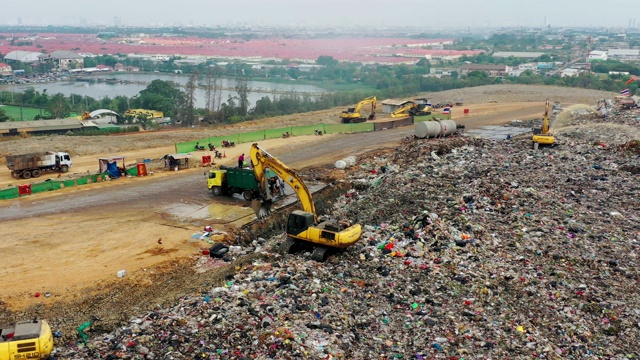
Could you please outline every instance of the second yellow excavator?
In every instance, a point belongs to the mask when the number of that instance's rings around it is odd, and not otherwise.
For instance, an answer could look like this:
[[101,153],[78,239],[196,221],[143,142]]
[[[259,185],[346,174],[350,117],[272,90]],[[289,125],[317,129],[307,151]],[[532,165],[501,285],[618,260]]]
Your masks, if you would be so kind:
[[267,168],[274,172],[281,178],[294,190],[302,206],[302,210],[295,210],[290,213],[286,224],[287,240],[280,246],[280,251],[284,253],[291,253],[304,249],[312,249],[312,259],[320,262],[325,261],[332,251],[348,248],[359,240],[362,233],[362,227],[358,224],[352,224],[346,220],[339,221],[322,218],[317,215],[311,193],[299,175],[292,169],[254,143],[251,148],[250,155],[256,179],[259,184],[262,200],[254,200],[252,207],[259,218],[264,218],[269,214],[272,202],[271,194],[269,190],[266,172]]
[[420,105],[414,102],[409,101],[395,111],[390,114],[391,117],[394,118],[406,117],[414,115],[427,115],[431,114],[431,106],[424,104],[425,105]]
[[[377,103],[377,99],[374,95],[366,98],[362,100],[353,108],[349,108],[341,113],[340,112],[340,116],[342,123],[356,123],[363,122],[367,120],[373,120],[375,117],[375,111]],[[371,112],[369,116],[365,117],[361,116],[360,111],[365,104],[371,104]]]
[[555,141],[555,137],[553,135],[550,131],[549,114],[550,103],[547,98],[546,102],[542,125],[540,129],[534,129],[534,134],[532,138],[533,146],[535,149],[540,145],[554,145]]

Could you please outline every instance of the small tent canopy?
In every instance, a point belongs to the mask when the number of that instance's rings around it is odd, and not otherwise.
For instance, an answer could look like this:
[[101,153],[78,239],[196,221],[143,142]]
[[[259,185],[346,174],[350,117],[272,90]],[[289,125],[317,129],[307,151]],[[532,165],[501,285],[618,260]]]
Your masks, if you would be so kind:
[[121,162],[122,163],[121,167],[124,168],[124,156],[109,156],[111,157],[107,157],[99,158],[99,173],[103,173],[108,170],[110,162],[111,163],[116,164],[116,168],[117,166],[117,162]]
[[168,161],[166,166],[170,169],[179,168],[189,168],[188,161],[192,156],[190,153],[178,153],[176,154],[168,154],[164,157]]

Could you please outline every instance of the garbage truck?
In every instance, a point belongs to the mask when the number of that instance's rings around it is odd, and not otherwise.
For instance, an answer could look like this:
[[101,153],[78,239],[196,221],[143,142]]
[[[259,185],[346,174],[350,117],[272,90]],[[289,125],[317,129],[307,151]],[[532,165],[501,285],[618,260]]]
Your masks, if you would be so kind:
[[[260,197],[260,188],[253,169],[243,168],[234,168],[221,166],[220,168],[210,170],[208,174],[207,184],[208,188],[214,196],[241,194],[245,200],[250,201]],[[277,176],[273,171],[268,171],[267,178],[275,180]]]
[[53,335],[49,324],[44,320],[34,320],[30,321],[24,321],[11,325],[0,325],[0,359],[5,360],[34,359],[48,359],[54,348]]
[[14,178],[21,178],[26,179],[39,177],[41,173],[54,171],[66,173],[72,165],[72,161],[70,155],[65,152],[60,152],[48,151],[50,152],[31,153],[15,155],[6,155],[6,164]]

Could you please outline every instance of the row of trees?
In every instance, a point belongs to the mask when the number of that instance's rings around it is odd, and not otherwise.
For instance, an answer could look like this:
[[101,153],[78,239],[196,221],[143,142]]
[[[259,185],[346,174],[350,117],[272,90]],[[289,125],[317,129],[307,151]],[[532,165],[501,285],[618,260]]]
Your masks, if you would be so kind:
[[[433,78],[423,76],[429,71],[430,63],[424,59],[415,65],[375,66],[360,66],[350,63],[341,63],[330,57],[319,57],[317,62],[324,66],[309,74],[309,78],[337,84],[351,84],[360,90],[354,91],[342,91],[316,96],[301,94],[273,97],[264,97],[251,105],[248,99],[249,92],[248,76],[236,76],[235,94],[229,95],[225,102],[222,98],[222,79],[226,74],[225,69],[218,67],[208,67],[204,73],[193,70],[185,87],[171,81],[155,80],[136,96],[131,98],[120,96],[98,100],[85,96],[74,94],[68,97],[61,94],[50,95],[29,89],[21,93],[0,92],[0,102],[47,109],[44,118],[67,118],[72,112],[81,113],[101,108],[110,109],[122,114],[129,108],[142,108],[158,110],[185,126],[196,124],[201,119],[209,124],[238,122],[245,120],[323,109],[351,104],[373,94],[380,98],[410,96],[420,92],[430,92],[504,82],[524,84],[539,84],[578,87],[619,92],[624,86],[624,78],[604,77],[587,74],[576,77],[547,76],[526,72],[519,77],[491,78],[481,72],[473,72],[466,77]],[[205,88],[205,108],[196,108],[196,89],[199,85]],[[630,87],[633,93],[637,89],[634,82]]]

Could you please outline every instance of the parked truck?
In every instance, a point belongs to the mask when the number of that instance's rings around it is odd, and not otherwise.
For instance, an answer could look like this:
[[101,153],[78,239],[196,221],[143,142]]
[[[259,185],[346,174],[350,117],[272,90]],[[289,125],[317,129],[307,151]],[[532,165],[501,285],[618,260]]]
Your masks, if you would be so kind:
[[0,325],[0,359],[5,360],[34,359],[48,359],[54,348],[53,335],[49,324],[44,320],[27,321],[19,322],[14,325]]
[[[245,200],[249,201],[260,197],[260,187],[256,179],[255,172],[251,169],[247,169],[231,168],[222,166],[218,169],[213,169],[209,171],[208,176],[207,186],[214,196],[241,194]],[[277,177],[275,173],[269,170],[267,176],[268,179],[273,179]]]
[[70,155],[65,152],[56,152],[51,151],[44,153],[32,153],[16,155],[6,155],[6,164],[14,178],[19,178],[28,179],[32,177],[36,178],[40,176],[42,172],[57,171],[57,172],[66,173],[72,165],[72,161]]

